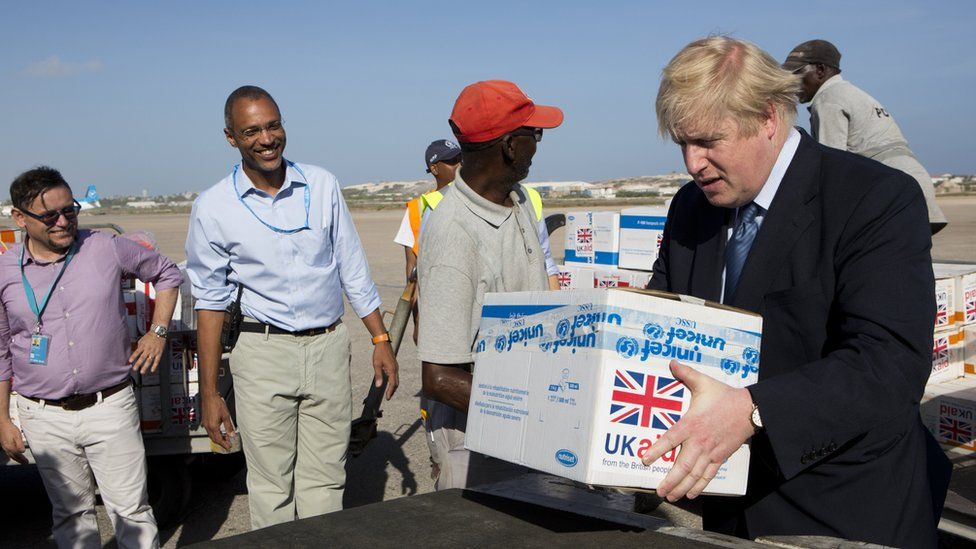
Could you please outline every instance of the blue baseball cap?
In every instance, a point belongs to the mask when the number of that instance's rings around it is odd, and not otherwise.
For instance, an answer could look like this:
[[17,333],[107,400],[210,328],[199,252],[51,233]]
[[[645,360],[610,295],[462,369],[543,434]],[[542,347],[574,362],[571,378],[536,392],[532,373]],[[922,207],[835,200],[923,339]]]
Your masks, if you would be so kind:
[[461,150],[457,144],[449,140],[442,139],[433,141],[427,148],[425,154],[425,162],[428,174],[430,172],[429,168],[435,163],[449,161],[458,158],[461,154]]

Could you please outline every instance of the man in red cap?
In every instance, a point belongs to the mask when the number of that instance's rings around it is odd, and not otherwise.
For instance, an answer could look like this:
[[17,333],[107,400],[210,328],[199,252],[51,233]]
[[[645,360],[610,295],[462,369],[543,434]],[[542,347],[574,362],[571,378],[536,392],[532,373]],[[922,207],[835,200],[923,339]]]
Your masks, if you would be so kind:
[[426,220],[420,238],[418,269],[420,290],[420,324],[418,350],[423,370],[423,389],[425,397],[444,405],[433,407],[430,418],[431,436],[441,458],[441,469],[435,485],[437,489],[468,487],[518,474],[525,469],[464,450],[464,432],[472,379],[473,343],[477,339],[484,293],[549,290],[545,259],[530,198],[519,182],[526,178],[544,129],[559,127],[564,117],[560,108],[537,105],[514,84],[506,81],[483,81],[467,86],[458,97],[449,122],[462,150],[463,162],[451,190]]

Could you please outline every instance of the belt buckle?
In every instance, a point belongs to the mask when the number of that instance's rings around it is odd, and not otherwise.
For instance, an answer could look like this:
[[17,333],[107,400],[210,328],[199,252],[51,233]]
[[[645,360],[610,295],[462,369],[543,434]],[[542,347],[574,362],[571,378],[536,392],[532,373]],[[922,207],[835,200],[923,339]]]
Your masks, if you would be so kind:
[[96,399],[95,395],[75,395],[63,399],[61,408],[66,411],[78,411],[89,407],[94,403]]

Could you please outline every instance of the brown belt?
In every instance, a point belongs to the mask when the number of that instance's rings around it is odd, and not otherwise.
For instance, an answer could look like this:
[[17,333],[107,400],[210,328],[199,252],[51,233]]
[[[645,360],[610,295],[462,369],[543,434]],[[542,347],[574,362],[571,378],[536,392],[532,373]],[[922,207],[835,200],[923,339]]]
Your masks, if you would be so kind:
[[283,335],[289,335],[298,337],[305,336],[314,336],[332,332],[341,324],[342,320],[340,319],[328,326],[319,328],[314,328],[298,331],[289,331],[269,324],[245,321],[241,323],[241,332],[258,333],[265,333]]
[[50,405],[59,407],[67,411],[78,411],[90,407],[98,402],[98,396],[99,392],[104,399],[121,391],[129,386],[130,382],[128,378],[126,380],[103,390],[88,394],[78,394],[59,399],[40,399],[23,395],[18,396],[40,404],[42,400],[45,405]]

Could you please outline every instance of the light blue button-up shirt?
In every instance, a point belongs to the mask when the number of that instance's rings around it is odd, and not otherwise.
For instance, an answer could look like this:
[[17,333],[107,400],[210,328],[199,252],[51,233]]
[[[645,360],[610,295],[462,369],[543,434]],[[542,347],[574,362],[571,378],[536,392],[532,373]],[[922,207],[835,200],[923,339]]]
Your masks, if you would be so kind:
[[[342,291],[360,319],[380,307],[380,298],[371,276],[358,235],[334,175],[318,166],[293,163],[288,160],[284,183],[274,198],[255,187],[240,167],[198,197],[193,206],[186,245],[187,269],[197,310],[225,310],[236,297],[237,283],[243,284],[242,309],[245,315],[287,330],[295,331],[332,325],[344,312]],[[304,226],[306,217],[305,187],[309,190],[308,214],[309,228],[289,234],[274,230],[267,225],[287,231]]]

